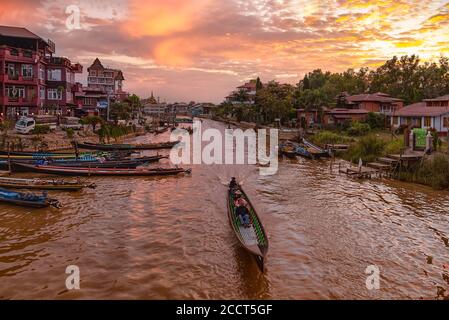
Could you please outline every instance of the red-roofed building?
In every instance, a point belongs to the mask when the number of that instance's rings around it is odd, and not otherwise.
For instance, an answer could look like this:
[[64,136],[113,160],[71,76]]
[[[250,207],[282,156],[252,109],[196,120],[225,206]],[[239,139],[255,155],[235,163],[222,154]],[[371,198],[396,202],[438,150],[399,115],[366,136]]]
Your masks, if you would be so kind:
[[93,63],[88,69],[88,87],[94,89],[100,89],[104,91],[110,95],[112,100],[113,99],[122,101],[128,97],[128,93],[123,90],[123,81],[125,80],[122,71],[117,69],[107,68],[103,66],[100,60],[96,58]]
[[232,92],[232,93],[225,98],[227,102],[234,104],[254,104],[257,90],[256,80],[250,80],[250,81],[241,86],[237,87],[237,90]]
[[395,113],[392,118],[391,123],[393,127],[398,127],[402,125],[407,125],[418,128],[428,129],[433,128],[441,134],[446,134],[449,129],[449,95],[445,95],[434,99],[426,99],[421,102],[415,103],[404,107],[396,112]]
[[68,58],[54,57],[55,45],[51,40],[45,40],[26,29],[18,27],[0,26],[0,97],[1,119],[16,119],[21,115],[53,114],[70,115],[73,105],[74,107],[73,87],[75,83],[75,73],[82,73],[82,66],[78,64],[72,64]]
[[367,94],[360,94],[351,96],[347,95],[345,97],[347,107],[353,109],[364,109],[370,112],[380,113],[390,117],[395,111],[400,110],[403,106],[403,99],[394,98],[389,95],[384,93],[378,92],[379,93]]

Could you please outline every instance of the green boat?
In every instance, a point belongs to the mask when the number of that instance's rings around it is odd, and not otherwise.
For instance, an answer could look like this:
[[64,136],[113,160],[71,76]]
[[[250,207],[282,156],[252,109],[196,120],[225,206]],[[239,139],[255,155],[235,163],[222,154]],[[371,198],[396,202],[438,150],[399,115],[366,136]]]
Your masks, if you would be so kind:
[[[228,217],[232,228],[237,238],[241,244],[250,254],[254,256],[262,272],[265,270],[265,264],[269,246],[269,241],[266,233],[261,221],[249,199],[240,185],[235,185],[229,184],[227,199],[228,203]],[[234,204],[235,193],[237,190],[241,190],[242,196],[246,201],[250,217],[250,223],[249,227],[243,226],[239,218],[236,214],[236,208]]]

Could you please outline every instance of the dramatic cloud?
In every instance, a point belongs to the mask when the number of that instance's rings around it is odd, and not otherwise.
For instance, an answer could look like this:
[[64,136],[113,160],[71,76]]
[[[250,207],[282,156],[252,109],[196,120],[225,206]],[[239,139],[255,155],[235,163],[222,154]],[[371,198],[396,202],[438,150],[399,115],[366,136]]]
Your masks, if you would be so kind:
[[[56,44],[58,53],[81,63],[87,68],[97,56],[107,65],[124,70],[127,90],[147,97],[152,90],[163,100],[172,101],[189,100],[218,102],[241,82],[258,75],[265,81],[273,79],[284,82],[295,83],[307,72],[317,68],[336,71],[365,66],[375,67],[392,56],[416,53],[426,60],[433,60],[448,52],[449,34],[449,1],[372,0],[176,0],[0,0],[0,24],[25,27],[44,38],[51,38]],[[66,28],[67,7],[74,5],[80,9],[80,26],[76,29]],[[80,80],[85,81],[85,73]]]

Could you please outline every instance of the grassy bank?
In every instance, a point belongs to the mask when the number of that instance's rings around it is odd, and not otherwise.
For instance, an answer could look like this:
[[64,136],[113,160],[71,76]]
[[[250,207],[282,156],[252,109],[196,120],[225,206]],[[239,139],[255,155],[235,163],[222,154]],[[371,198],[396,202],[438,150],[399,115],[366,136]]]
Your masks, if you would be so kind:
[[[314,143],[322,145],[329,144],[349,144],[348,150],[338,154],[341,158],[357,164],[360,158],[364,163],[376,161],[377,158],[385,156],[389,154],[399,154],[404,148],[404,141],[403,136],[394,136],[386,130],[369,130],[366,134],[358,136],[350,136],[349,131],[322,131],[314,135],[311,139]],[[417,183],[430,186],[436,190],[449,189],[449,155],[441,153],[435,153],[431,156],[427,156],[422,162],[408,168],[402,168],[393,174],[395,178],[402,181]],[[447,147],[444,142],[439,149],[445,151]]]
[[396,178],[402,181],[418,183],[430,186],[434,189],[438,190],[447,189],[449,188],[449,156],[442,154],[434,154],[433,156],[426,159],[419,164],[414,168],[407,170],[398,172],[396,175]]

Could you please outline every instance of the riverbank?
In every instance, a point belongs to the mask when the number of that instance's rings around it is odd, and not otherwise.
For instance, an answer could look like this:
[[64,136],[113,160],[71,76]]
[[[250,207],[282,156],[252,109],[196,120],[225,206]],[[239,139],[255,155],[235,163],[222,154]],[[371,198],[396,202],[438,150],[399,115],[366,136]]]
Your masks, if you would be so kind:
[[[32,151],[42,150],[51,152],[52,151],[72,150],[73,146],[71,142],[74,140],[78,141],[94,143],[98,143],[100,139],[98,133],[94,133],[91,129],[86,128],[78,131],[73,131],[73,136],[60,129],[57,129],[49,133],[36,135],[35,134],[23,135],[10,132],[1,134],[0,139],[0,143],[2,150],[7,150],[8,142],[11,151]],[[115,142],[119,143],[146,133],[143,128],[122,136],[116,139],[111,139]]]
[[[378,129],[372,130],[368,128],[364,131],[358,132],[354,130],[355,135],[349,135],[346,131],[330,130],[320,130],[308,135],[307,138],[319,146],[334,145],[338,144],[347,145],[347,149],[343,150],[334,151],[334,156],[356,164],[361,160],[365,164],[375,162],[380,158],[398,154],[407,153],[405,146],[403,134],[396,135],[386,130]],[[436,190],[443,190],[449,188],[449,153],[447,150],[447,142],[442,139],[437,151],[430,155],[423,155],[422,160],[409,166],[405,167],[400,166],[391,168],[392,172],[388,176],[400,181],[421,184],[431,187]],[[239,122],[214,116],[213,120],[237,127],[243,129],[252,129],[259,128],[256,123]],[[306,133],[302,131],[298,131],[293,135],[279,140],[295,140]]]

